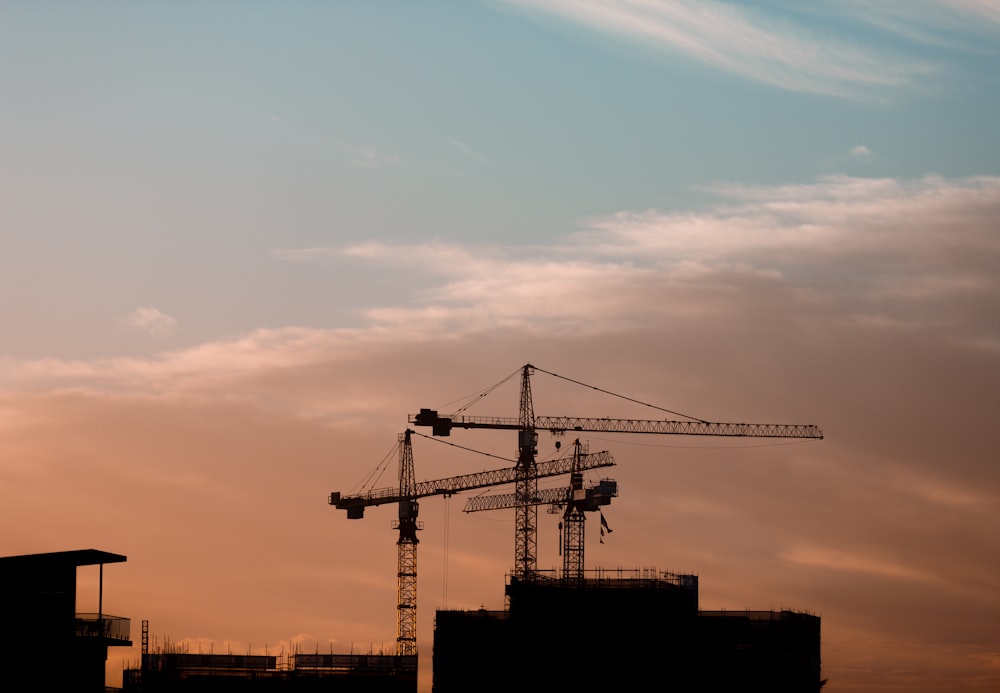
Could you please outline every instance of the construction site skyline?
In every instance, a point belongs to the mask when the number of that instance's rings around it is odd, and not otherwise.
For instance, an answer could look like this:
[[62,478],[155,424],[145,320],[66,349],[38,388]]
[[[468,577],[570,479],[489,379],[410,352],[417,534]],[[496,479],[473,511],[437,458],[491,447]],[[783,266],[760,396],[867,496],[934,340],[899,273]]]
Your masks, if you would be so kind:
[[[693,618],[726,613],[699,610],[697,575],[680,576],[679,586],[694,586],[680,611],[669,602],[653,607],[663,588],[630,596],[619,586],[652,584],[673,574],[643,567],[643,581],[623,576],[619,565],[617,580],[607,581],[616,571],[586,563],[587,515],[599,523],[588,532],[602,543],[613,532],[603,512],[618,495],[618,482],[606,474],[617,462],[608,450],[592,452],[579,436],[590,434],[649,437],[670,436],[770,440],[823,440],[822,430],[814,424],[706,421],[526,363],[500,380],[464,397],[445,414],[426,407],[407,417],[409,425],[431,431],[425,436],[408,427],[398,437],[396,447],[368,472],[351,493],[331,492],[327,501],[355,521],[364,518],[366,509],[387,505],[397,511],[395,614],[396,635],[393,647],[358,653],[333,646],[321,653],[318,641],[311,653],[301,640],[278,643],[276,655],[265,642],[263,656],[248,645],[245,653],[233,653],[231,642],[216,655],[214,642],[198,642],[196,653],[188,640],[157,642],[143,618],[139,659],[122,665],[121,682],[125,690],[173,690],[185,681],[237,681],[260,678],[292,685],[292,680],[321,682],[323,676],[388,677],[385,684],[415,691],[422,677],[421,689],[449,690],[474,668],[493,669],[506,658],[499,643],[516,635],[486,637],[498,646],[482,648],[480,664],[463,649],[448,655],[450,644],[466,640],[461,623],[450,615],[440,636],[436,615],[433,620],[433,658],[418,666],[420,630],[427,631],[428,613],[422,629],[418,628],[418,532],[425,529],[418,510],[425,499],[470,494],[463,513],[513,510],[513,558],[505,577],[504,604],[522,604],[511,611],[514,626],[551,618],[566,621],[574,612],[602,609],[617,628],[640,623],[643,599],[653,599],[645,609],[665,608],[663,615],[653,619],[643,640],[655,644],[659,632],[665,644],[684,641],[693,649],[674,664],[675,676],[685,680],[697,671],[719,669],[728,651],[756,652],[755,635],[724,635],[706,625],[723,623],[717,618]],[[436,442],[468,429],[505,434],[518,444],[513,458],[468,442],[444,441],[452,453],[479,461],[487,457],[499,465],[496,469],[417,481],[412,439],[417,436]],[[777,672],[769,657],[785,659],[794,655],[802,664],[781,664],[793,691],[818,689],[821,675],[819,619],[813,617],[815,633],[803,632],[779,654],[762,651],[751,660],[773,686]],[[578,404],[613,401],[620,412],[642,411],[676,418],[594,417],[536,413],[532,382],[537,372],[577,391],[563,398]],[[561,567],[539,566],[540,506],[558,521],[556,534]],[[484,407],[497,404],[496,394],[516,395],[517,415],[482,414]],[[535,584],[560,588],[545,598],[512,596]],[[564,592],[599,598],[571,608],[565,597],[554,598]],[[539,434],[552,437],[551,451],[539,459]],[[772,610],[764,622],[783,628],[784,618]],[[566,606],[548,616],[529,614],[562,603]],[[690,674],[681,674],[680,663],[702,661]],[[506,631],[508,617],[505,605],[495,627]],[[649,672],[632,667],[635,681],[644,681]],[[619,585],[602,597],[603,591],[579,587]],[[729,663],[721,668],[740,672],[750,665]],[[449,556],[446,537],[443,571],[447,576]],[[445,604],[436,614],[456,614]],[[385,662],[368,672],[369,661]],[[496,679],[497,690],[512,684]],[[387,476],[394,481],[390,486],[380,485]],[[573,442],[564,449],[562,441],[569,436]],[[618,682],[632,679],[619,672]],[[783,609],[780,614],[807,614]],[[627,645],[617,656],[626,657]]]
[[[467,507],[465,493],[451,497],[435,492],[437,503],[423,501],[421,517],[430,520],[420,536],[426,540],[423,547],[432,559],[423,561],[422,593],[429,604],[418,634],[420,650],[426,654],[421,660],[421,685],[427,687],[431,676],[428,652],[433,624],[431,614],[438,609],[502,608],[503,579],[511,572],[514,544],[514,514],[511,510],[492,513],[473,513],[461,512]],[[315,498],[314,502],[326,505],[326,514],[322,521],[329,525],[323,532],[347,545],[359,546],[351,535],[358,535],[373,553],[381,556],[372,562],[384,571],[380,577],[361,564],[362,552],[358,550],[335,552],[330,555],[331,569],[335,584],[353,571],[365,571],[372,575],[373,594],[380,604],[374,609],[382,614],[382,623],[374,624],[369,632],[377,634],[365,640],[357,637],[358,631],[347,632],[347,638],[329,638],[297,628],[294,622],[284,628],[297,631],[291,638],[251,638],[237,642],[232,637],[241,637],[238,617],[228,624],[219,607],[206,604],[200,616],[219,637],[213,638],[193,638],[173,635],[184,650],[201,652],[224,651],[258,655],[279,651],[362,652],[373,654],[390,654],[398,651],[392,628],[398,616],[395,579],[397,575],[396,529],[390,526],[397,506],[387,509],[373,508],[366,520],[341,529],[346,520],[327,505],[333,498]],[[603,433],[599,437],[600,447],[616,451],[614,457],[601,458],[596,470],[601,478],[613,477],[629,479],[634,473],[632,458],[669,464],[669,456],[680,454],[687,457],[693,454],[704,455],[729,474],[746,466],[748,457],[755,464],[768,464],[775,450],[771,447],[746,446],[746,441],[734,447],[700,443],[694,439],[693,445],[673,446],[650,446],[646,443],[637,444],[630,441],[659,435],[654,433],[644,435]],[[515,432],[487,430],[472,435],[466,434],[459,445],[459,434],[435,440],[434,435],[422,435],[408,428],[418,446],[414,464],[422,480],[444,470],[456,471],[470,468],[470,458],[481,459],[473,448],[496,451],[488,466],[499,467],[516,459]],[[678,487],[684,465],[680,465],[680,475],[675,474],[671,489],[657,489],[640,485],[635,488],[638,504],[616,497],[613,506],[604,508],[617,533],[605,536],[606,523],[590,522],[588,552],[596,565],[611,569],[631,566],[620,560],[623,553],[615,551],[623,536],[627,542],[631,517],[643,515],[641,505],[645,503],[662,503],[665,491],[682,505],[687,494]],[[581,396],[576,390],[587,383],[562,381],[563,391],[558,393],[558,377],[536,387],[539,417],[547,417],[571,403],[577,412],[589,411],[610,394],[591,387]],[[748,599],[741,605],[710,603],[706,607],[736,612],[757,607],[814,611],[824,616],[824,610],[815,606],[824,600],[817,594],[815,603],[778,590],[783,583],[780,575],[765,575],[762,583],[769,593],[765,604],[755,603]],[[563,539],[558,528],[560,517],[542,513],[539,520],[539,564],[547,574],[558,574],[563,564]],[[539,434],[540,459],[565,473],[570,467],[556,461],[572,456],[573,445],[563,445],[573,436],[580,436],[580,431],[554,433],[542,430]],[[358,464],[356,477],[375,484],[373,474],[389,478],[390,488],[398,482],[401,443],[411,435],[395,434],[396,441],[389,452],[381,454],[381,462],[367,469]],[[527,366],[509,374],[501,388],[491,388],[489,404],[507,402],[511,416],[502,416],[502,407],[492,410],[485,420],[505,423],[518,418],[514,409],[520,398],[516,385]],[[471,555],[492,555],[492,574],[486,576],[486,563],[474,566],[484,572],[470,583],[464,575],[462,591],[456,597],[455,575],[458,569],[468,573],[466,562]],[[645,406],[640,402],[627,402],[618,397],[619,403],[613,406],[605,404],[598,410],[613,415],[596,419],[605,427],[609,421],[638,421],[629,417]],[[357,613],[349,591],[328,596],[324,612],[319,609],[304,618],[326,617],[330,614]],[[109,661],[109,681],[113,681],[136,656],[134,652],[115,653]],[[633,545],[630,550],[644,553],[632,566],[647,564],[653,561],[663,566],[662,549],[658,552],[656,546]],[[418,418],[434,411],[437,418],[443,416],[434,410],[414,407],[416,414],[409,415],[407,425],[413,425]],[[268,598],[280,599],[282,588],[295,588],[295,580],[284,586],[273,585],[274,590],[265,593]],[[258,547],[251,555],[266,562],[271,551]],[[708,577],[740,582],[739,577],[715,573]],[[480,471],[452,478],[487,476],[493,473]],[[478,520],[478,515],[495,515],[503,519]],[[552,488],[565,488],[566,480],[563,476]],[[260,632],[261,624],[254,622],[249,631]],[[371,524],[378,526],[374,532],[365,531],[364,527]],[[814,434],[807,426],[810,437],[822,437],[817,428]],[[142,592],[142,586],[134,583],[130,589]],[[706,581],[707,595],[713,594],[710,582]],[[433,430],[433,420],[426,420],[428,431]],[[295,510],[308,515],[309,510],[304,506]],[[683,545],[683,535],[679,532],[675,540]],[[290,556],[298,553],[292,541]],[[740,458],[738,465],[732,462],[734,455]],[[89,581],[85,574],[81,582],[85,586]],[[669,565],[674,568],[679,562],[670,560]],[[468,391],[468,383],[457,391]],[[751,541],[760,541],[759,537],[747,537]],[[266,625],[267,629],[273,633],[274,625]],[[460,405],[453,405],[453,411],[462,409]],[[792,450],[800,451],[800,446],[790,446]],[[204,596],[189,591],[195,598]],[[789,497],[787,502],[794,503],[796,499]],[[165,629],[159,632],[169,634],[171,630]],[[467,412],[471,421],[478,420]],[[775,497],[774,502],[780,504],[781,499]],[[733,502],[740,503],[738,494]],[[707,545],[700,550],[712,550]],[[351,629],[339,628],[341,633]],[[147,612],[150,605],[142,605]],[[774,599],[783,600],[775,605]]]
[[[534,413],[548,417],[819,425],[824,440],[537,430],[537,465],[606,452],[616,464],[587,471],[579,487],[561,476],[538,480],[540,498],[573,486],[598,509],[567,517],[539,504],[536,516],[510,508],[465,512],[467,500],[510,492],[478,489],[419,498],[416,644],[425,668],[436,611],[503,610],[506,578],[525,565],[558,572],[582,563],[612,570],[651,567],[699,577],[699,609],[716,612],[805,610],[822,618],[823,674],[834,692],[976,693],[1000,689],[1000,474],[992,431],[1000,412],[1000,139],[997,135],[1000,17],[990,3],[961,0],[803,5],[772,0],[624,1],[502,0],[466,3],[88,3],[5,3],[0,10],[0,138],[5,164],[0,170],[0,557],[100,548],[126,556],[102,605],[196,652],[389,652],[398,646],[399,507],[368,507],[359,521],[329,503],[331,491],[350,499],[380,461],[387,470],[374,489],[398,487],[399,438],[409,429],[416,483],[492,472],[520,458],[515,431],[453,428],[445,438],[412,418],[519,416],[518,374],[467,412],[459,404],[529,364],[638,401],[630,402],[535,371]],[[80,609],[95,614],[99,568],[79,567]],[[109,650],[109,683],[139,654],[134,643]],[[639,401],[688,416],[642,411]]]
[[[531,382],[537,368],[529,363],[492,385],[470,394],[447,416],[427,407],[408,417],[410,425],[431,429],[433,437],[450,437],[453,430],[473,429],[516,433],[517,455],[497,470],[417,482],[409,428],[399,437],[397,483],[391,487],[375,488],[386,469],[386,459],[366,479],[359,491],[347,496],[338,491],[331,493],[328,503],[346,511],[349,519],[362,519],[366,508],[389,504],[398,507],[397,574],[397,654],[417,654],[417,531],[424,528],[418,519],[420,499],[435,496],[450,497],[458,493],[514,485],[514,489],[492,496],[477,495],[466,504],[465,512],[514,509],[514,554],[511,571],[513,578],[531,581],[538,574],[538,506],[548,506],[550,512],[559,516],[559,553],[563,562],[557,578],[570,583],[583,580],[587,513],[599,512],[601,541],[609,526],[601,509],[617,495],[617,482],[603,477],[585,486],[585,478],[594,470],[616,464],[608,451],[593,452],[576,437],[569,452],[538,463],[538,434],[547,432],[558,439],[593,433],[772,439],[823,439],[821,428],[811,424],[709,422],[542,369],[541,373],[657,414],[668,414],[681,419],[566,416],[536,414]],[[511,380],[519,384],[517,416],[481,415],[480,403]],[[539,481],[561,476],[560,486],[539,489]],[[500,455],[457,444],[461,449],[500,459]],[[562,447],[560,439],[555,441],[556,452]]]

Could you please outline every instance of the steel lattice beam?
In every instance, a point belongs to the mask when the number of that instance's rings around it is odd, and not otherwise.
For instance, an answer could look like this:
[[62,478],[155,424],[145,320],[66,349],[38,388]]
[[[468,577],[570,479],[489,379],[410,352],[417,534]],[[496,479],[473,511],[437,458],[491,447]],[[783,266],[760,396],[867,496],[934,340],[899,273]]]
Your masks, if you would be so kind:
[[[517,482],[518,472],[517,467],[511,467],[429,481],[417,482],[413,487],[413,493],[402,497],[398,488],[390,488],[378,489],[352,496],[344,496],[336,492],[331,495],[329,503],[340,509],[375,506],[405,500],[437,495],[451,495],[464,491],[504,485]],[[533,474],[538,478],[543,478],[567,474],[574,470],[574,462],[571,456],[537,463]],[[602,451],[583,456],[579,463],[579,468],[583,470],[614,466],[615,462],[609,452]]]
[[[802,424],[733,423],[692,421],[595,418],[564,416],[535,416],[533,429],[561,433],[574,431],[581,432],[667,434],[738,437],[797,438],[823,439],[823,434],[818,426]],[[434,426],[436,435],[448,435],[443,432],[455,428],[480,428],[514,430],[520,429],[519,420],[513,417],[471,416],[441,417],[434,410],[423,410],[419,415],[410,415],[409,420],[413,425]]]

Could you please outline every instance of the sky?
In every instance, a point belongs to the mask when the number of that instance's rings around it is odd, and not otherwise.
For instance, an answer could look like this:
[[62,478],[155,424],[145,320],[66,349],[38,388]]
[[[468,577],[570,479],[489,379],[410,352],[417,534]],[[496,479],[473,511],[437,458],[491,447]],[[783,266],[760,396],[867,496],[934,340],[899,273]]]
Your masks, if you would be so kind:
[[[137,660],[140,622],[148,619],[153,645],[197,652],[392,651],[395,643],[396,554],[393,507],[371,508],[359,522],[327,505],[328,494],[394,485],[397,437],[420,408],[516,417],[519,369],[531,362],[535,414],[676,419],[662,409],[708,421],[817,424],[823,441],[596,434],[581,441],[617,461],[589,478],[615,477],[620,494],[605,511],[611,535],[588,518],[585,566],[698,574],[701,609],[795,609],[822,617],[822,669],[828,691],[995,692],[1000,686],[1000,476],[995,424],[1000,414],[1000,6],[995,0],[764,1],[568,0],[453,2],[64,2],[0,3],[0,556],[95,547],[129,557],[104,571],[104,611],[131,618],[136,646],[111,652],[108,681]],[[466,513],[462,496],[422,500],[417,590],[421,693],[429,691],[435,608],[503,608],[503,583],[514,562],[513,512]],[[472,430],[441,439],[413,436],[417,481],[506,467],[517,451],[515,434]],[[557,518],[539,509],[539,568],[559,567]],[[97,568],[80,569],[80,609],[96,609]],[[539,459],[552,459],[558,439],[542,434]]]

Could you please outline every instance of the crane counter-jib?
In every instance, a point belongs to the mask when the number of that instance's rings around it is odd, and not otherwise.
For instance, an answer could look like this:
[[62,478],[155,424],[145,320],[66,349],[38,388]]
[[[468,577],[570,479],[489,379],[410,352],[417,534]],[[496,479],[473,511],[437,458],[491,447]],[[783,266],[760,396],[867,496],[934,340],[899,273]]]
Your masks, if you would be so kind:
[[[560,416],[536,416],[533,420],[533,429],[559,433],[568,431],[614,433],[639,433],[719,436],[823,439],[823,432],[816,425],[796,424],[730,423],[721,422],[603,418]],[[409,417],[409,423],[420,426],[431,426],[434,436],[449,436],[452,428],[477,428],[511,430],[521,429],[525,426],[515,417],[468,416],[442,417],[435,410],[421,409],[420,413]]]

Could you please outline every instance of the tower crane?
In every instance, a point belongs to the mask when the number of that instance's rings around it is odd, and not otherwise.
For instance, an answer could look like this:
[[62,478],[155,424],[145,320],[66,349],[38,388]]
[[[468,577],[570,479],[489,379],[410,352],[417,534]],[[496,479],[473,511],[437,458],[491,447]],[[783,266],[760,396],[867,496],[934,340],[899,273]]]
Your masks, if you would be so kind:
[[[415,481],[411,436],[412,430],[408,429],[398,437],[399,453],[399,487],[376,489],[353,495],[332,492],[328,500],[329,504],[346,511],[348,519],[363,519],[365,508],[392,503],[398,504],[398,521],[392,526],[400,532],[397,542],[397,655],[416,655],[417,590],[417,532],[421,527],[418,521],[419,507],[417,499],[437,495],[449,496],[464,491],[514,483],[525,475],[516,466],[422,482]],[[534,480],[615,465],[612,456],[606,451],[582,455],[577,450],[572,457],[563,457],[538,463],[531,468]]]
[[559,434],[569,431],[612,433],[673,434],[685,435],[823,439],[822,431],[816,425],[726,423],[710,422],[696,419],[684,420],[653,420],[551,416],[535,416],[531,391],[531,376],[535,369],[557,377],[562,377],[529,364],[522,366],[519,414],[517,418],[488,416],[440,416],[436,410],[424,408],[409,417],[409,423],[418,426],[430,426],[434,436],[449,436],[452,428],[518,430],[518,456],[516,470],[515,492],[517,496],[515,527],[515,574],[522,579],[529,579],[537,571],[537,507],[533,501],[537,496],[537,431],[544,430]]
[[[603,479],[595,485],[583,486],[583,470],[576,464],[571,474],[570,486],[562,488],[540,489],[533,500],[529,501],[532,505],[549,504],[552,512],[562,512],[560,546],[563,559],[563,580],[579,582],[584,578],[584,546],[585,512],[599,511],[601,506],[608,505],[618,492],[617,482],[612,479]],[[517,508],[520,502],[516,492],[471,498],[467,501],[464,512],[474,512],[487,510]],[[586,447],[577,439],[574,444],[573,460],[580,460],[586,454]]]

